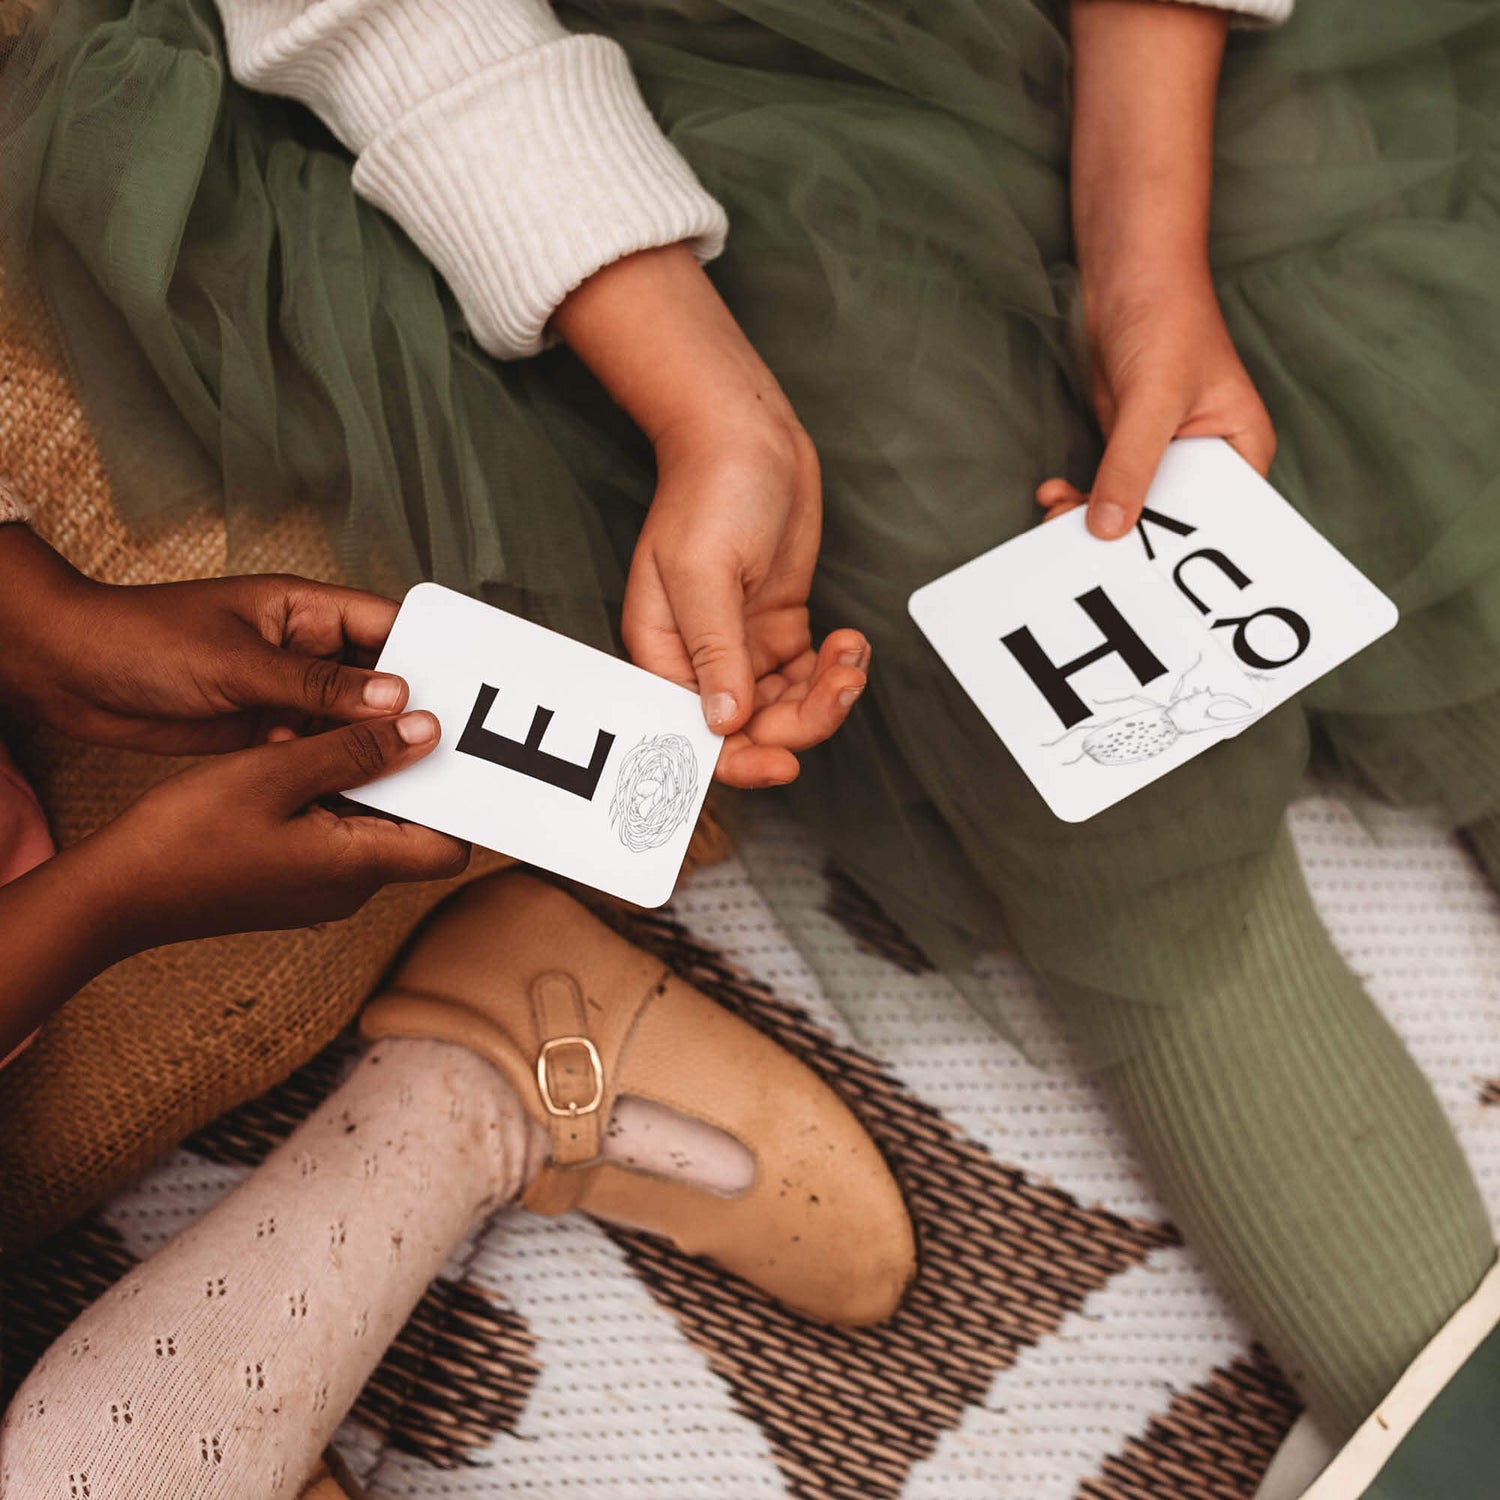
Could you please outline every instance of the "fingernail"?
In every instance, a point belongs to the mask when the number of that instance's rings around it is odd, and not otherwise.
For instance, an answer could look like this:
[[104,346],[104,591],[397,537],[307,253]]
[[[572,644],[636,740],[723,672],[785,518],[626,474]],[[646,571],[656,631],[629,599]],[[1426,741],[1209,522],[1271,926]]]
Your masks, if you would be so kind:
[[704,701],[705,719],[710,728],[716,730],[721,726],[733,720],[737,709],[737,702],[733,694],[721,692],[710,695]]
[[840,665],[855,667],[861,667],[866,653],[866,647],[856,648],[841,653],[838,659]]
[[1090,508],[1090,517],[1094,534],[1106,537],[1117,537],[1127,529],[1127,515],[1123,508],[1111,502],[1098,502]]
[[861,695],[863,688],[849,688],[844,690],[839,694],[838,701],[840,707],[846,710],[851,708]]
[[367,679],[362,694],[363,701],[366,706],[374,709],[391,710],[397,707],[403,695],[403,684],[399,678],[386,675],[374,675]]
[[437,738],[439,727],[435,716],[425,711],[418,711],[401,716],[396,722],[397,731],[401,739],[408,745],[418,745],[428,743]]

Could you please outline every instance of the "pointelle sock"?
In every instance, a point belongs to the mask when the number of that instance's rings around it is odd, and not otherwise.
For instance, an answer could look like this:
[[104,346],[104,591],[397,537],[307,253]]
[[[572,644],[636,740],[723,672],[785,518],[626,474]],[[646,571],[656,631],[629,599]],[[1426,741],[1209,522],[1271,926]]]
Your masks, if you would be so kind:
[[[8,1500],[83,1496],[96,1500],[276,1500],[299,1495],[325,1445],[425,1289],[476,1221],[517,1197],[545,1159],[546,1141],[497,1069],[461,1047],[441,1042],[391,1040],[365,1053],[347,1081],[232,1193],[88,1308],[50,1349],[22,1385],[0,1431],[0,1487]],[[748,1187],[755,1167],[743,1145],[645,1100],[621,1098],[608,1128],[604,1154],[639,1168],[730,1194]]]

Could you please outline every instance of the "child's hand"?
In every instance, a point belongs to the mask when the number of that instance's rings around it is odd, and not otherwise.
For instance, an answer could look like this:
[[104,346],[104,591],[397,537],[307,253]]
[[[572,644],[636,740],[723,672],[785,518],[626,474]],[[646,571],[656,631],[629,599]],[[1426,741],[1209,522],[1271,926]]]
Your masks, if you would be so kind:
[[1169,442],[1175,437],[1214,436],[1225,437],[1260,474],[1266,475],[1277,445],[1270,418],[1233,346],[1212,289],[1206,284],[1193,291],[1178,285],[1132,296],[1090,311],[1092,399],[1107,444],[1091,493],[1085,494],[1063,479],[1050,479],[1038,488],[1036,499],[1053,516],[1087,503],[1089,529],[1102,539],[1123,536],[1137,523],[1149,486]]
[[785,397],[685,247],[633,255],[597,273],[566,301],[555,319],[559,330],[654,443],[659,485],[634,553],[621,622],[626,646],[637,665],[698,691],[709,726],[727,736],[716,774],[721,781],[748,787],[787,783],[798,775],[797,754],[832,735],[863,689],[871,652],[862,634],[838,630],[815,651],[806,608],[821,532],[821,496],[816,455]]
[[394,603],[369,594],[286,576],[266,575],[133,587],[103,585],[83,577],[23,525],[0,526],[0,638],[6,645],[0,665],[0,698],[75,738],[162,754],[193,754],[233,750],[260,742],[271,725],[369,719],[393,713],[405,704],[408,689],[400,678],[368,671],[398,611]]
[[708,724],[727,736],[718,764],[718,779],[743,787],[785,784],[798,775],[796,753],[833,735],[864,688],[870,649],[857,630],[836,631],[814,652],[806,604],[821,530],[817,458],[801,429],[726,431],[705,423],[658,439],[658,490],[634,552],[623,616],[624,642],[638,665],[701,692]]
[[1224,436],[1264,475],[1276,448],[1271,422],[1229,338],[1213,289],[1208,258],[1215,98],[1227,26],[1227,11],[1142,0],[1070,0],[1075,82],[1070,192],[1090,351],[1092,400],[1108,444],[1089,496],[1059,478],[1040,485],[1036,499],[1054,515],[1086,501],[1090,531],[1103,538],[1120,537],[1136,523],[1151,480],[1173,436]]
[[298,739],[281,729],[282,741],[204,761],[157,785],[112,823],[0,888],[0,931],[4,932],[6,961],[0,965],[0,1057],[5,1055],[96,974],[129,955],[162,944],[227,933],[305,926],[350,915],[385,883],[453,877],[465,868],[468,846],[418,825],[332,811],[318,801],[421,760],[439,741],[435,717],[420,711]]
[[319,800],[414,764],[437,745],[440,727],[432,714],[416,712],[207,759],[156,786],[78,850],[90,849],[111,898],[106,901],[125,951],[222,933],[299,927],[350,916],[385,883],[451,877],[466,868],[469,846],[420,825],[331,810]]

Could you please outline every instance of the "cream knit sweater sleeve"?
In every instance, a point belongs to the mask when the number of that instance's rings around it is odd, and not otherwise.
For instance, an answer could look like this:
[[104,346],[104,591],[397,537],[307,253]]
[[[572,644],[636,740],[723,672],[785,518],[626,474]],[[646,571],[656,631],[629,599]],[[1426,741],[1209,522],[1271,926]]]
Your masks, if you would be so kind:
[[1284,21],[1291,15],[1295,0],[1186,0],[1186,3],[1200,4],[1206,7],[1230,11],[1240,23],[1252,26],[1277,25]]
[[[603,37],[567,32],[544,0],[219,0],[234,77],[251,89],[293,97],[316,112],[356,157],[355,190],[395,219],[447,279],[479,344],[504,359],[528,356],[543,348],[547,322],[567,294],[596,270],[636,250],[686,241],[704,262],[721,252],[727,231],[726,215],[659,130],[639,95],[622,48]],[[1284,20],[1294,0],[1206,0],[1254,24]]]
[[219,0],[233,76],[251,89],[293,97],[311,108],[355,155],[355,190],[395,219],[447,279],[479,344],[502,358],[523,357],[543,348],[547,322],[566,295],[596,270],[636,250],[686,241],[702,261],[719,254],[727,232],[726,217],[646,111],[622,49],[609,39],[565,31],[544,0]]

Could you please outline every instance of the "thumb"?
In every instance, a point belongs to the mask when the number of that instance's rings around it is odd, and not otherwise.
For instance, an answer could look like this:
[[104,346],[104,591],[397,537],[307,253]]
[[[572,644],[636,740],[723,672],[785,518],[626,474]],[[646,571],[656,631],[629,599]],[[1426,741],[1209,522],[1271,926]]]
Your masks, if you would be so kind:
[[265,643],[252,652],[236,684],[236,695],[244,707],[294,710],[310,718],[354,721],[397,712],[407,701],[408,687],[401,677],[347,666],[323,657],[306,656]]
[[667,583],[669,603],[688,658],[694,672],[706,722],[718,734],[729,734],[744,726],[754,706],[754,677],[745,633],[743,594],[737,576],[722,569],[684,572]]
[[1179,426],[1180,410],[1176,403],[1136,401],[1122,405],[1111,431],[1090,496],[1088,508],[1088,527],[1095,536],[1109,540],[1125,535],[1138,521],[1148,490],[1167,447]]
[[437,718],[429,712],[417,711],[396,717],[354,724],[318,734],[266,746],[251,753],[263,757],[274,779],[286,812],[290,814],[321,797],[352,790],[416,763],[436,746],[441,731]]
[[469,862],[470,848],[466,843],[418,824],[397,822],[375,817],[340,817],[339,828],[352,845],[356,862],[382,884],[393,882],[412,882],[448,878],[463,872]]

